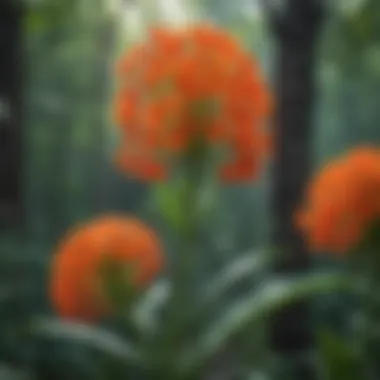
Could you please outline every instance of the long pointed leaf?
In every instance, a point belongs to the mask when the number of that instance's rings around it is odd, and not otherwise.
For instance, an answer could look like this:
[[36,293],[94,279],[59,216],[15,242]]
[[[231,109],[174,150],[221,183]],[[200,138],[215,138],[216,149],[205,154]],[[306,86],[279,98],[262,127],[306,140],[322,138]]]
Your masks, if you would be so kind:
[[67,340],[88,345],[88,346],[111,356],[116,357],[122,360],[136,361],[140,360],[139,354],[132,344],[106,330],[81,323],[67,322],[56,319],[39,317],[35,319],[31,322],[30,329],[33,334],[44,337],[62,340]]
[[273,259],[273,254],[269,250],[265,252],[256,250],[243,255],[241,255],[221,271],[211,282],[205,289],[205,294],[206,304],[221,296],[225,291],[238,282],[240,282],[261,272],[266,269]]
[[156,329],[158,322],[158,317],[157,315],[162,307],[166,302],[170,296],[171,292],[171,288],[170,284],[167,280],[163,280],[158,282],[150,288],[142,299],[132,310],[132,317],[134,322],[138,329],[144,333],[150,333]]
[[319,274],[293,280],[285,280],[269,281],[258,290],[232,305],[228,305],[226,312],[220,319],[214,322],[210,329],[206,331],[195,345],[193,349],[184,356],[181,370],[187,371],[191,371],[200,367],[209,359],[215,355],[225,342],[251,325],[260,321],[265,317],[278,310],[296,301],[331,292],[351,289],[352,283],[351,279],[344,275],[336,274]]

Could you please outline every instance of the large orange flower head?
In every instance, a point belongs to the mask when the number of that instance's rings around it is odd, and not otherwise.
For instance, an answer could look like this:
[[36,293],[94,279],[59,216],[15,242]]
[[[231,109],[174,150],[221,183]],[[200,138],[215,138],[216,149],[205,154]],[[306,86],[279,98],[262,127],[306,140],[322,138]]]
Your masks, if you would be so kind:
[[88,321],[92,321],[115,311],[109,297],[106,281],[110,279],[105,276],[104,270],[109,263],[113,263],[117,269],[118,283],[125,285],[125,289],[132,287],[138,290],[150,284],[159,270],[162,264],[161,248],[156,236],[152,231],[138,220],[116,216],[103,216],[73,230],[62,242],[53,259],[50,295],[54,306],[58,314],[63,317]]
[[256,60],[240,46],[238,42],[223,30],[207,25],[196,25],[180,29],[164,28],[152,30],[145,41],[128,52],[122,58],[118,67],[118,81],[119,87],[115,98],[117,124],[121,127],[122,141],[118,162],[125,171],[137,177],[148,180],[160,180],[168,174],[173,159],[187,152],[195,141],[200,141],[209,148],[216,148],[223,153],[224,158],[219,167],[222,179],[229,181],[249,180],[256,174],[268,147],[268,135],[264,122],[270,111],[270,96],[261,74]]
[[361,243],[371,227],[380,218],[380,149],[369,147],[360,147],[326,166],[310,183],[306,201],[301,211],[297,216],[297,223],[305,235],[311,247],[316,250],[323,250],[343,253],[355,248]]

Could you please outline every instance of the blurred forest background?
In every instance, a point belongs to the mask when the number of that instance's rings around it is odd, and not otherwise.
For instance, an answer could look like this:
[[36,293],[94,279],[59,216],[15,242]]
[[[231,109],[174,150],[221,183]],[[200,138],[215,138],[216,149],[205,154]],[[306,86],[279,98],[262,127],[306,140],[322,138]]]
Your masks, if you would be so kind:
[[[49,258],[58,239],[72,224],[97,214],[112,211],[124,211],[140,215],[154,223],[161,224],[148,202],[148,186],[124,177],[115,170],[112,161],[112,151],[115,140],[110,109],[113,86],[113,67],[115,59],[122,49],[126,49],[146,23],[161,21],[181,23],[190,16],[212,19],[239,37],[259,58],[268,77],[273,78],[274,57],[273,52],[274,38],[268,26],[265,11],[255,0],[178,0],[164,1],[155,8],[149,7],[148,2],[99,0],[31,0],[23,2],[23,62],[25,74],[23,80],[24,105],[23,126],[24,174],[23,193],[25,217],[21,226],[4,228],[0,236],[0,335],[0,365],[31,368],[39,374],[38,379],[95,379],[100,377],[93,355],[82,347],[60,343],[59,347],[32,339],[23,330],[27,315],[49,312],[45,286]],[[327,15],[321,32],[317,55],[317,95],[315,102],[313,133],[313,167],[317,166],[353,145],[363,142],[380,142],[378,96],[380,89],[380,2],[376,0],[332,0],[326,2]],[[270,169],[257,184],[223,189],[220,211],[222,215],[212,227],[206,244],[227,256],[236,251],[266,244],[271,230],[271,215],[269,201],[271,174]],[[139,24],[139,14],[144,22]],[[54,369],[59,361],[59,370]]]

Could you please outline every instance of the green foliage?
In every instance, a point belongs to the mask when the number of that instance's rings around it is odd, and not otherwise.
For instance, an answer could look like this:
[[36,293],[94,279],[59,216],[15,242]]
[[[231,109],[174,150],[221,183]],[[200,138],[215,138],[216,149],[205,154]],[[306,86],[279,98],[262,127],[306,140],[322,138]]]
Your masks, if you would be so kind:
[[358,351],[358,346],[354,346],[348,341],[327,330],[321,330],[318,335],[318,346],[319,350],[321,371],[320,378],[324,380],[352,380],[365,379],[365,373],[363,370],[363,363],[360,358],[360,355]]
[[30,329],[31,333],[37,336],[61,341],[66,340],[79,343],[101,352],[102,353],[126,362],[140,360],[139,355],[136,349],[132,344],[107,330],[102,329],[98,327],[93,327],[89,325],[72,322],[63,322],[65,321],[49,318],[33,318],[30,323]]
[[231,261],[213,278],[211,280],[204,291],[205,305],[213,305],[215,301],[223,297],[226,291],[238,283],[243,281],[247,278],[253,278],[268,270],[268,268],[273,262],[275,256],[271,250],[267,249],[263,249],[261,250],[252,250],[245,254],[241,254]]
[[357,5],[345,12],[344,7],[350,8],[347,0],[342,2],[342,9],[339,7],[334,10],[333,3],[329,9],[328,18],[321,39],[320,59],[317,67],[320,83],[319,101],[316,105],[316,114],[317,124],[315,130],[314,144],[317,156],[315,163],[317,165],[359,143],[375,143],[380,141],[377,125],[379,117],[379,108],[375,99],[379,86],[379,65],[376,65],[379,47],[379,2],[375,0],[356,1]]
[[157,185],[154,190],[154,195],[155,201],[158,206],[161,213],[164,218],[168,222],[171,227],[178,231],[183,230],[184,226],[183,211],[181,207],[182,203],[181,201],[183,197],[185,182],[179,180],[174,183],[167,183],[165,182]]
[[141,298],[131,311],[131,316],[134,326],[146,336],[152,335],[158,330],[161,312],[167,303],[172,291],[170,283],[165,278],[157,283],[153,284]]
[[30,4],[27,2],[28,11],[26,17],[26,26],[29,31],[39,33],[54,28],[56,28],[72,16],[73,11],[75,11],[75,6],[78,1],[74,0],[69,0],[65,1],[59,0],[52,1],[44,0],[32,2]]
[[345,276],[326,274],[317,274],[299,279],[291,280],[276,280],[270,279],[260,287],[262,288],[257,291],[255,290],[247,296],[231,305],[227,305],[226,309],[219,319],[213,322],[211,327],[204,333],[189,354],[184,358],[185,362],[185,368],[190,367],[197,367],[202,365],[204,361],[215,355],[225,342],[249,326],[260,322],[281,308],[296,301],[304,299],[309,299],[314,296],[343,290],[345,292],[349,291],[351,287],[351,279]]

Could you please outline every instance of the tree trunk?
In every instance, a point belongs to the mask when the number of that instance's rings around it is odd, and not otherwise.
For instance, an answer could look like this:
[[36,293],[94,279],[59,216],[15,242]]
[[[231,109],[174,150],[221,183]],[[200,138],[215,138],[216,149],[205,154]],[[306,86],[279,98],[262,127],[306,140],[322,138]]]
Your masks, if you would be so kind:
[[[274,243],[285,250],[275,269],[281,274],[293,274],[308,271],[310,259],[306,248],[294,226],[294,213],[302,198],[311,167],[312,107],[315,95],[314,77],[316,45],[323,14],[322,2],[317,0],[287,0],[284,11],[269,14],[277,43],[277,113],[275,123],[275,132],[274,189],[273,199],[274,213]],[[312,332],[310,327],[308,304],[302,303],[287,309],[275,318],[273,338],[274,349],[286,358],[302,356],[312,345]],[[313,377],[312,368],[306,363],[302,363],[296,368],[292,378],[305,380]]]
[[21,71],[20,62],[22,62],[21,55],[21,7],[14,5],[12,1],[2,1],[0,5],[0,223],[9,226],[15,222],[20,222],[22,208],[21,181],[21,157],[22,153],[21,128]]

